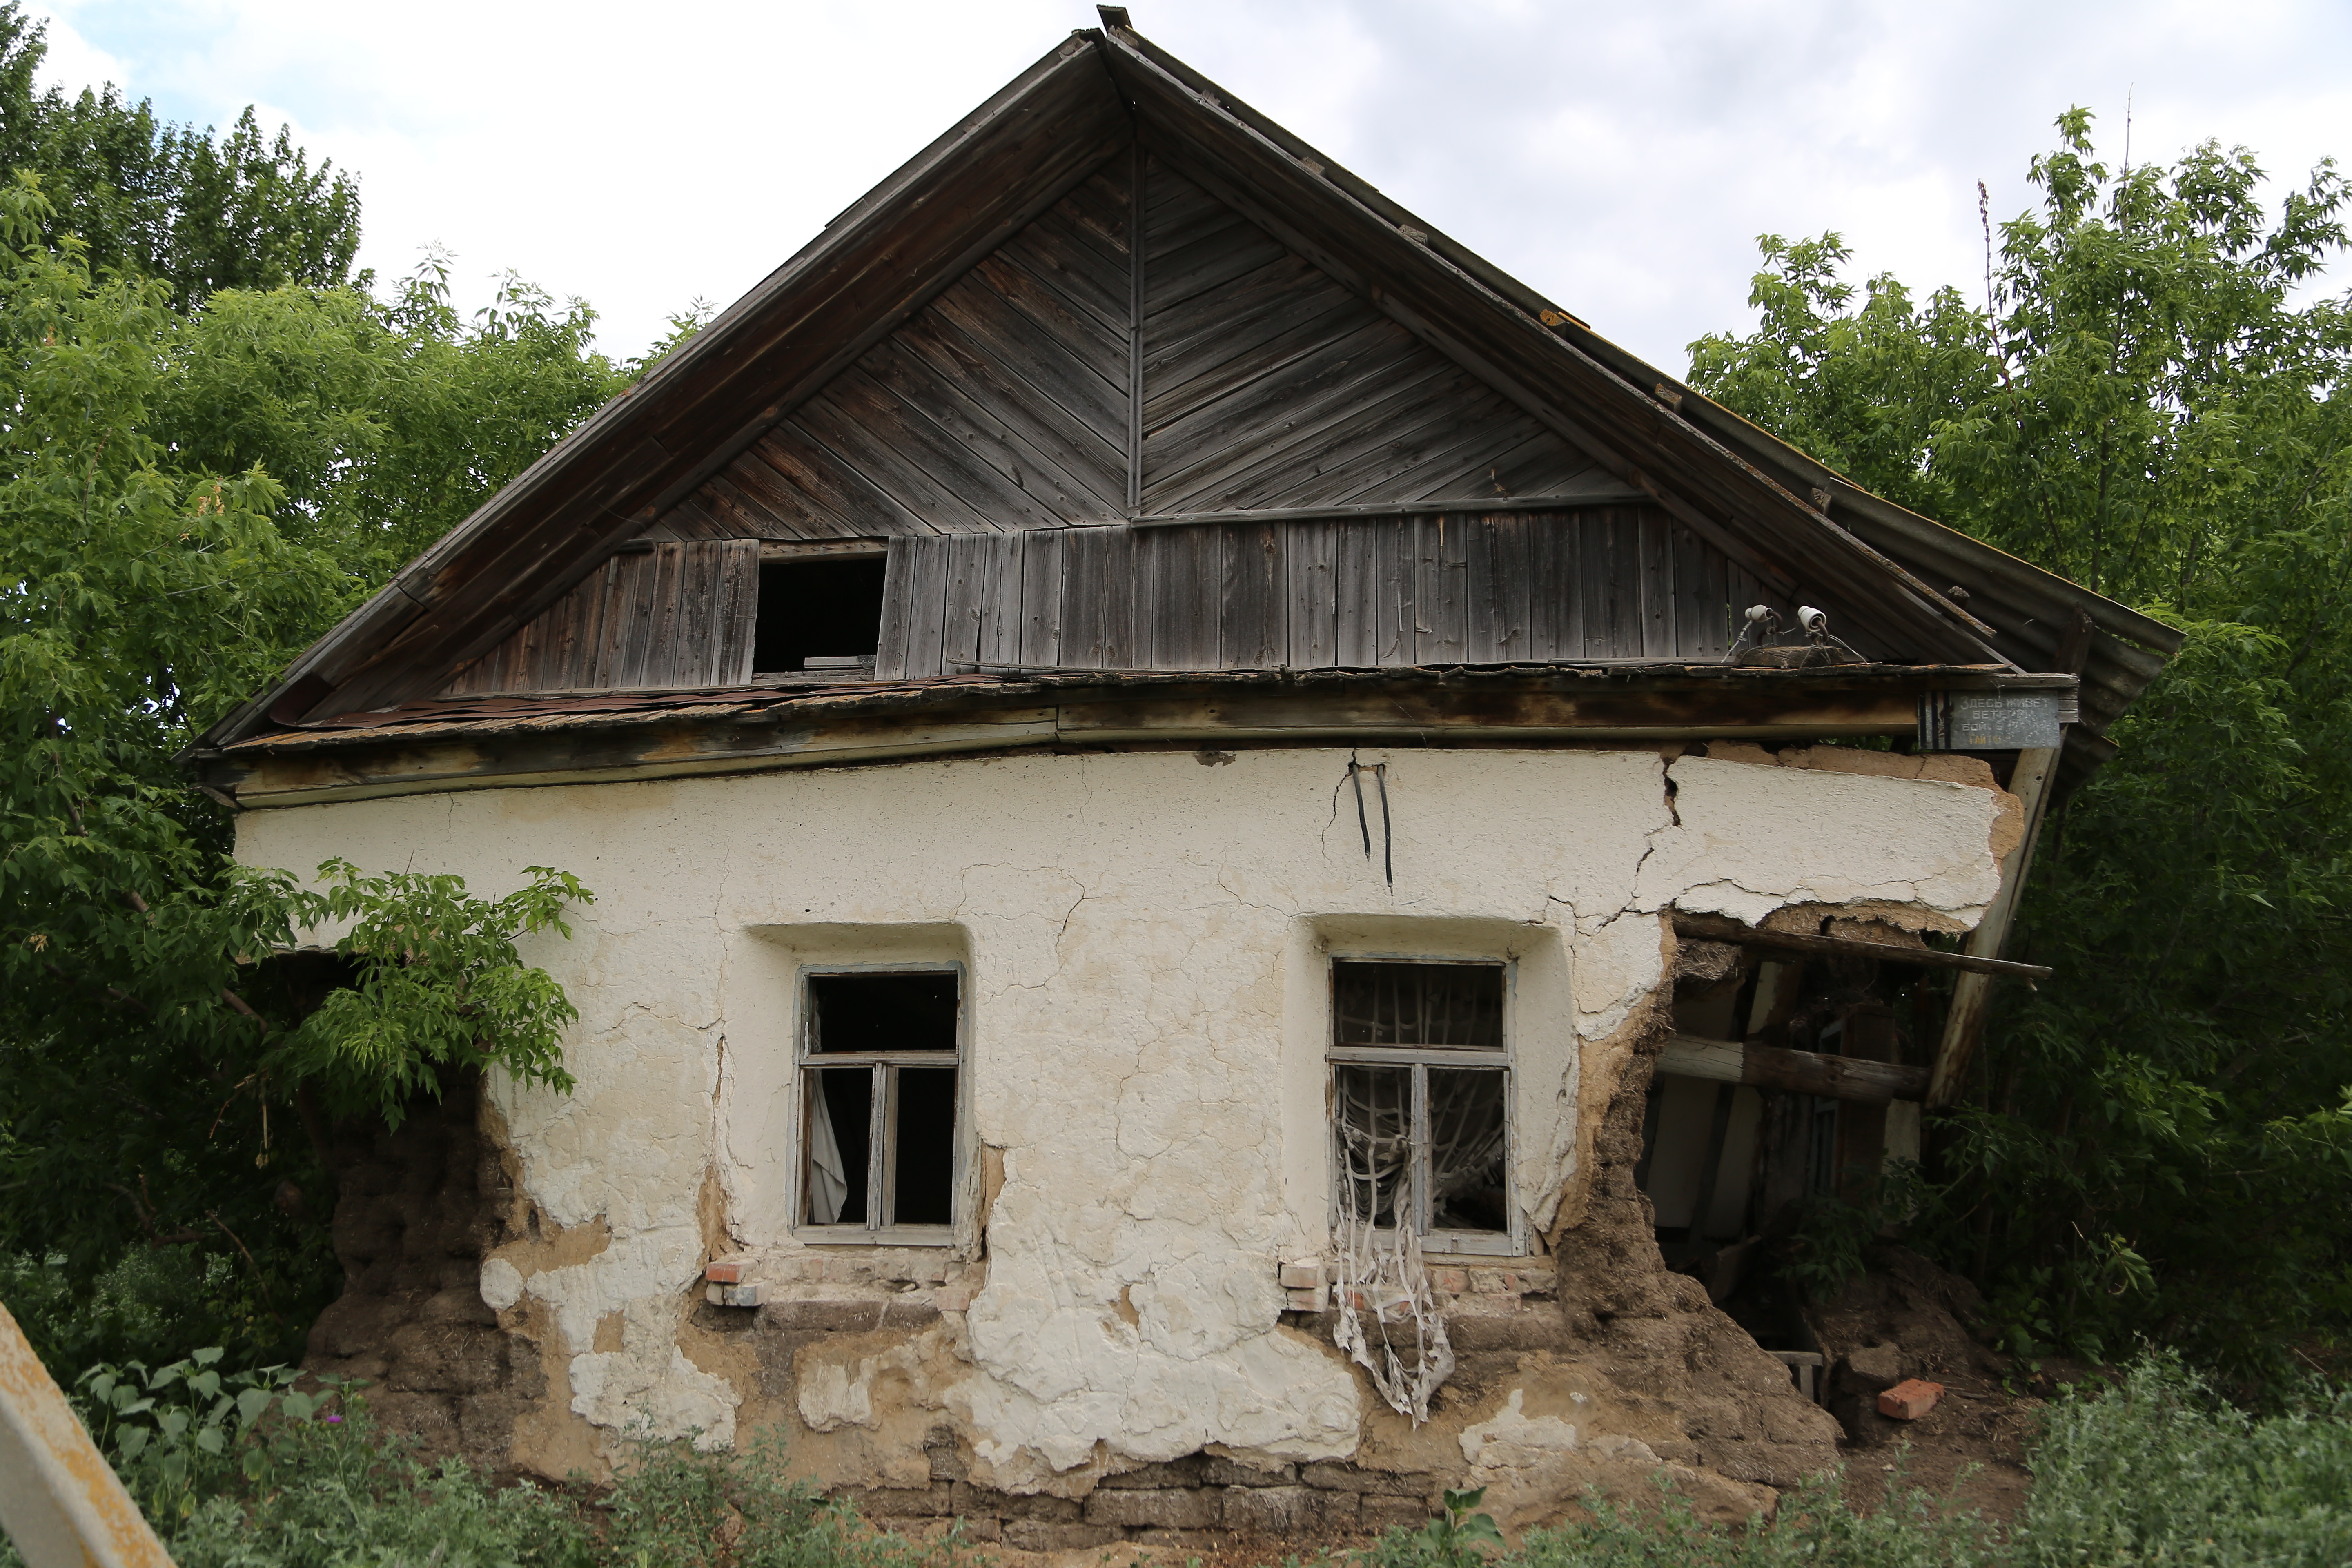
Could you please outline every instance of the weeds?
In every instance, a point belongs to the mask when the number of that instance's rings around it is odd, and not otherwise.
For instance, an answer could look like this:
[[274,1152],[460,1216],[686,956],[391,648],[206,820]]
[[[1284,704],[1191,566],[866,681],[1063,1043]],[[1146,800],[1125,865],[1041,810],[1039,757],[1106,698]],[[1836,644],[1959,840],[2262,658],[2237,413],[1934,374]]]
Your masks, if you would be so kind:
[[[77,1383],[84,1415],[184,1568],[934,1568],[962,1552],[955,1539],[925,1546],[861,1530],[846,1505],[825,1501],[789,1475],[783,1447],[771,1434],[738,1455],[698,1455],[687,1444],[638,1445],[610,1488],[498,1486],[459,1461],[431,1466],[370,1420],[362,1398],[346,1390],[316,1396],[294,1389],[290,1373],[222,1373],[214,1352],[151,1371],[136,1365],[94,1369]],[[2113,1383],[2070,1391],[2048,1407],[2029,1501],[2006,1532],[1931,1495],[1895,1484],[1869,1515],[1846,1507],[1832,1479],[1784,1494],[1774,1517],[1738,1528],[1706,1522],[1671,1488],[1639,1506],[1588,1497],[1584,1520],[1506,1545],[1476,1491],[1447,1492],[1444,1515],[1415,1531],[1393,1530],[1370,1549],[1318,1561],[1337,1568],[2335,1568],[2352,1560],[2352,1391],[2315,1383],[2261,1416],[2231,1407],[2172,1356],[2152,1355]],[[23,1568],[15,1550],[0,1543],[0,1568]]]

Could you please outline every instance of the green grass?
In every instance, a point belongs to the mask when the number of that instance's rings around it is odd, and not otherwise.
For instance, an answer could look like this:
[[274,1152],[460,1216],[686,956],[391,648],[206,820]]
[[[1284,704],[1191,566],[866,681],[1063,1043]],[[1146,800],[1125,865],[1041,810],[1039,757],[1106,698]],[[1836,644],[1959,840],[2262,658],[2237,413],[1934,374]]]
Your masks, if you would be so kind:
[[[361,1397],[301,1395],[283,1374],[217,1373],[217,1356],[160,1368],[96,1368],[77,1385],[89,1420],[184,1568],[905,1568],[983,1555],[955,1543],[921,1545],[859,1530],[852,1515],[790,1479],[788,1456],[772,1440],[737,1455],[700,1456],[684,1445],[644,1445],[613,1487],[498,1488],[465,1466],[429,1467],[369,1421]],[[1787,1495],[1773,1521],[1742,1530],[1705,1524],[1676,1497],[1640,1510],[1594,1502],[1587,1523],[1532,1533],[1518,1550],[1496,1555],[1470,1499],[1441,1526],[1391,1532],[1346,1568],[2339,1568],[2352,1560],[2352,1392],[2313,1385],[2262,1416],[2233,1409],[2172,1359],[2140,1363],[2117,1382],[2057,1400],[2033,1456],[2030,1499],[2005,1532],[1924,1493],[1896,1489],[1874,1515],[1847,1509],[1832,1483]],[[0,1568],[22,1568],[15,1551],[0,1545]]]

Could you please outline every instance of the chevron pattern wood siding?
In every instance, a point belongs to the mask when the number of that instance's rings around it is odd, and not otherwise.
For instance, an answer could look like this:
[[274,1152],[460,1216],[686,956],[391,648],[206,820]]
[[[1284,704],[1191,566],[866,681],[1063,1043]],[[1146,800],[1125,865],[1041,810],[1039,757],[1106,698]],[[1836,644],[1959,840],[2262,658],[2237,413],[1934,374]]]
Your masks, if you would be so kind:
[[[1129,515],[1129,450],[1141,444],[1136,506],[1144,514],[1542,497],[1617,489],[1616,481],[1507,400],[1173,170],[1129,152],[1118,154],[800,405],[663,519],[650,537],[813,539],[1021,530],[1117,521]],[[1145,194],[1139,279],[1131,246],[1138,181]],[[1131,388],[1140,385],[1141,409],[1130,421]]]
[[1129,253],[1130,159],[1114,158],[797,408],[663,520],[661,532],[679,538],[814,539],[1033,528],[1123,517],[1128,488],[1131,260]]
[[894,540],[877,675],[884,679],[933,676],[980,664],[1120,669],[1307,668],[1611,659],[1721,660],[1730,643],[1732,607],[1760,597],[1759,584],[1695,535],[1653,507],[1274,524],[1216,524],[936,536]]
[[1142,512],[1157,514],[1553,495],[1606,479],[1589,459],[1477,379],[1156,158],[1145,177]]
[[464,669],[440,696],[578,689],[713,687],[740,683],[750,678],[758,592],[759,544],[745,540],[667,543],[614,556],[572,592]]

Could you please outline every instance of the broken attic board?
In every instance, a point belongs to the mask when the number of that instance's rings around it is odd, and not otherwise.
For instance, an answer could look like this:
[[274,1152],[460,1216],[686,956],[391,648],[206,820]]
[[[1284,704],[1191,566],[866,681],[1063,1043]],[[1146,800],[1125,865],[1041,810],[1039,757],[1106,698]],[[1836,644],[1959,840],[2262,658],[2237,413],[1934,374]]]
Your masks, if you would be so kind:
[[1130,158],[1118,153],[824,384],[676,507],[665,521],[679,531],[717,527],[737,535],[785,540],[1063,526],[1124,515],[1128,468]]
[[1148,513],[1276,509],[1557,495],[1619,482],[1496,391],[1155,156],[1146,160],[1142,271],[1142,510]]
[[1350,668],[1591,659],[1720,661],[1727,650],[1727,591],[1754,585],[1719,555],[1654,508],[1617,508],[1574,511],[1359,518],[1286,524],[1227,523],[893,539],[877,677],[893,679],[950,674],[975,665],[1160,670]]
[[453,697],[500,692],[714,687],[749,679],[757,613],[759,543],[751,540],[694,540],[618,552],[572,591],[461,671],[440,695]]
[[1882,1105],[1893,1100],[1920,1100],[1926,1093],[1929,1076],[1927,1068],[1838,1055],[1709,1039],[1676,1034],[1658,1056],[1655,1071],[1663,1075],[1797,1091],[1819,1097]]

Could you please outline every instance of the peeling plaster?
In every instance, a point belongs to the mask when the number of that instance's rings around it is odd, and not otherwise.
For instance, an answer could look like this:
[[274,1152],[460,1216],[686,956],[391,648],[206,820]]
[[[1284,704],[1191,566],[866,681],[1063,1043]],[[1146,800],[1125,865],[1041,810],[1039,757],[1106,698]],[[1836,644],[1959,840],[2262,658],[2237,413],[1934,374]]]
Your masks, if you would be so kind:
[[[951,1417],[971,1447],[974,1480],[1013,1491],[1084,1489],[1099,1472],[1208,1449],[1269,1461],[1349,1458],[1377,1415],[1332,1347],[1281,1324],[1277,1265],[1326,1247],[1319,965],[1335,932],[1376,917],[1400,951],[1514,952],[1523,982],[1514,1180],[1531,1236],[1580,1221],[1594,1127],[1666,975],[1670,905],[1756,920],[1791,904],[1890,908],[1915,929],[1965,930],[1997,890],[1996,839],[2008,797],[1972,778],[1901,776],[1635,751],[1359,751],[1365,766],[1387,763],[1396,885],[1363,852],[1343,789],[1349,751],[1269,748],[1204,766],[1191,752],[937,759],[900,765],[399,798],[245,814],[238,849],[247,863],[309,868],[327,858],[464,874],[477,892],[502,892],[532,863],[565,867],[598,891],[569,942],[542,936],[526,950],[562,981],[582,1014],[565,1041],[574,1093],[496,1084],[527,1198],[558,1227],[594,1226],[603,1247],[548,1268],[520,1251],[485,1263],[480,1290],[493,1309],[544,1310],[566,1354],[570,1408],[593,1426],[731,1443],[750,1389],[694,1363],[679,1344],[710,1251],[705,1177],[723,1194],[727,1244],[814,1300],[842,1267],[839,1250],[805,1246],[790,1226],[796,973],[814,953],[962,963],[969,979],[968,1120],[961,1247],[978,1293],[905,1348],[803,1366],[795,1413],[810,1432],[871,1443],[877,1474],[921,1460],[888,1446],[877,1391]],[[1529,1450],[1600,1463],[1601,1436],[1512,1405],[1485,1428],[1480,1453]],[[616,1313],[618,1348],[595,1348]]]

